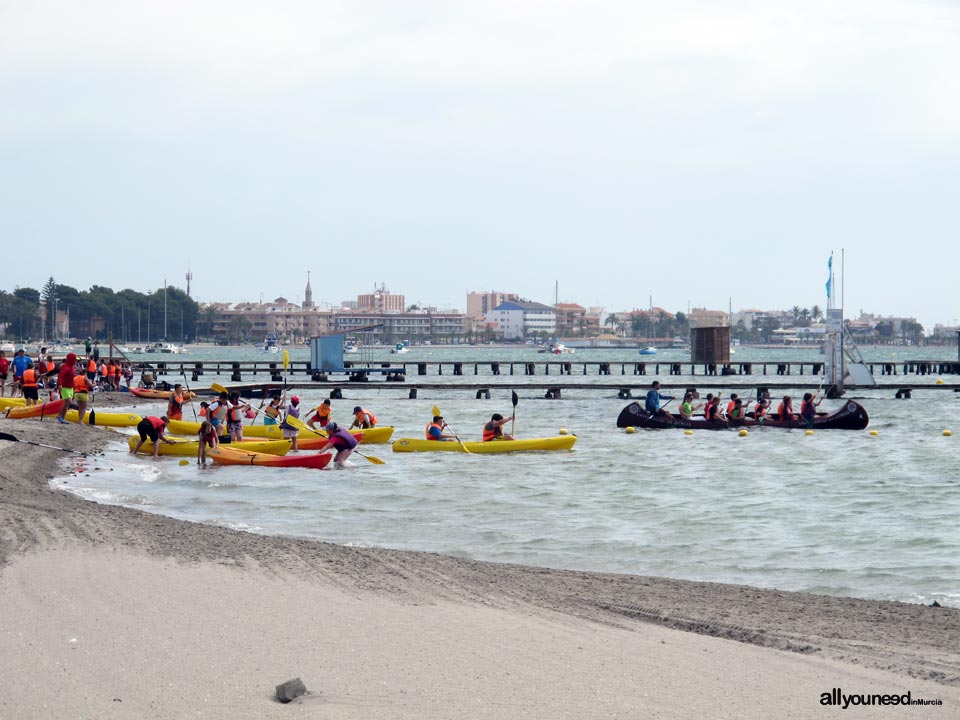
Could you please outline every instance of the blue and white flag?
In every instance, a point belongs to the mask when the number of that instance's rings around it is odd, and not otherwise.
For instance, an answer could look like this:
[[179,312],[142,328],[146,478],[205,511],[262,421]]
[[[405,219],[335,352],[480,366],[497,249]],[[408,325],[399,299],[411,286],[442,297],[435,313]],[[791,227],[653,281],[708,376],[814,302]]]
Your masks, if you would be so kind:
[[826,283],[826,292],[828,301],[831,297],[832,291],[832,281],[833,277],[832,272],[832,260],[833,256],[832,253],[828,261],[828,279]]

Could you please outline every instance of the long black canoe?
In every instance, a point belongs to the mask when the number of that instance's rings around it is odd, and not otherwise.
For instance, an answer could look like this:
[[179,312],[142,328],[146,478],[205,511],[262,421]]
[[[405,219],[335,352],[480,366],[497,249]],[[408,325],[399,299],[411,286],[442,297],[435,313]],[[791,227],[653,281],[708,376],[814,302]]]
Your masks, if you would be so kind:
[[718,430],[767,427],[807,429],[836,429],[859,430],[865,429],[869,422],[868,414],[862,406],[853,401],[846,401],[843,406],[831,413],[818,413],[811,426],[797,416],[796,420],[780,420],[776,414],[769,415],[761,422],[757,421],[752,414],[740,421],[714,420],[706,421],[702,415],[687,419],[671,414],[653,416],[638,402],[632,402],[622,410],[617,420],[617,427],[621,428],[632,427],[650,429],[666,429],[673,428]]

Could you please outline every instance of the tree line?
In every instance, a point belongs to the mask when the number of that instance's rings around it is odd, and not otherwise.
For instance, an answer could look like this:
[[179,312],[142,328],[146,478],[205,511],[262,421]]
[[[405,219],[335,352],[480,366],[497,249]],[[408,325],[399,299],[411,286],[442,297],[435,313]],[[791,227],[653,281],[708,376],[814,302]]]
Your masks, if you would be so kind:
[[4,337],[24,343],[40,341],[51,342],[70,337],[82,339],[88,337],[102,341],[112,338],[114,342],[147,343],[166,341],[189,342],[195,338],[199,307],[182,289],[172,286],[162,287],[148,293],[127,289],[116,291],[107,287],[94,285],[88,291],[57,283],[51,276],[42,288],[18,287],[11,292],[0,290],[0,329]]

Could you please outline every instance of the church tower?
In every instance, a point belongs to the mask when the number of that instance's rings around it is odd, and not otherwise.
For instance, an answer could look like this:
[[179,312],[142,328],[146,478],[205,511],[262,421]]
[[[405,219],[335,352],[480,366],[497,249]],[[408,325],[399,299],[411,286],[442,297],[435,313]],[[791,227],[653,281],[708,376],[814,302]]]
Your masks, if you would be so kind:
[[313,308],[314,304],[312,298],[312,290],[310,282],[310,271],[307,271],[307,282],[304,294],[303,308],[306,309]]

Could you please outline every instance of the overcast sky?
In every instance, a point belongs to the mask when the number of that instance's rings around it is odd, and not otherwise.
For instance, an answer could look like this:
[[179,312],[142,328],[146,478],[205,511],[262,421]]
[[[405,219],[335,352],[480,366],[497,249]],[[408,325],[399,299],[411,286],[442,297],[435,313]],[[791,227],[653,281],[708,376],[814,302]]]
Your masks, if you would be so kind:
[[960,318],[960,241],[960,2],[852,0],[666,2],[585,0],[381,1],[276,0],[272,2],[0,0],[0,225],[7,270],[3,288],[41,287],[48,277],[83,290],[95,284],[149,292],[166,282],[184,288],[187,269],[193,272],[192,295],[199,300],[301,299],[309,269],[316,303],[337,303],[382,283],[411,302],[464,309],[468,290],[501,290],[542,302],[566,301],[618,310],[647,307],[728,309],[826,306],[827,257],[845,249],[845,315],[868,312],[914,316],[928,328]]

